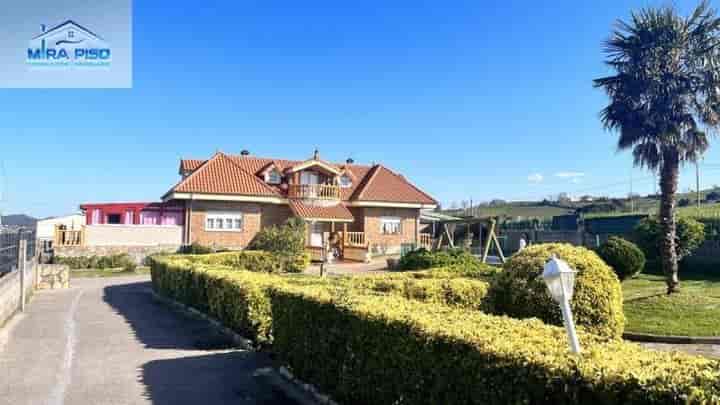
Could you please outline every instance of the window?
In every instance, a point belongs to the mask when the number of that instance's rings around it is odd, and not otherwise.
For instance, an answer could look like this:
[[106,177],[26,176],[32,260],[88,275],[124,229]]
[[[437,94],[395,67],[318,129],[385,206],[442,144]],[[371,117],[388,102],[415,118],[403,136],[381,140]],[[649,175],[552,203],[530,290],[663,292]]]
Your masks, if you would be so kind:
[[243,225],[243,220],[242,213],[222,212],[208,212],[206,216],[205,230],[208,231],[236,231],[234,232],[242,231]]
[[70,38],[74,38],[75,32],[71,30],[68,33],[68,37]]
[[352,179],[347,175],[342,175],[340,178],[340,186],[343,188],[348,188],[352,186]]
[[401,219],[397,217],[382,217],[380,222],[381,226],[380,230],[382,234],[389,235],[401,234]]
[[266,178],[267,183],[272,184],[280,184],[281,182],[281,176],[278,170],[273,168],[270,172],[267,173]]
[[107,217],[107,224],[121,224],[122,222],[122,215],[120,214],[108,214]]

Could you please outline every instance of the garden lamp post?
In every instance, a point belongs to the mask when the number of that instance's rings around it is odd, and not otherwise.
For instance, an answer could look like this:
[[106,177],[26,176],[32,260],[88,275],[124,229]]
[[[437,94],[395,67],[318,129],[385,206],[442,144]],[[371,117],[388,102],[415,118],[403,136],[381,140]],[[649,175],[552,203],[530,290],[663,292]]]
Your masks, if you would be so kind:
[[544,270],[542,276],[553,299],[560,305],[572,352],[576,354],[580,353],[580,348],[570,307],[570,301],[573,295],[576,271],[571,268],[566,262],[557,258],[554,253],[549,261],[544,266]]

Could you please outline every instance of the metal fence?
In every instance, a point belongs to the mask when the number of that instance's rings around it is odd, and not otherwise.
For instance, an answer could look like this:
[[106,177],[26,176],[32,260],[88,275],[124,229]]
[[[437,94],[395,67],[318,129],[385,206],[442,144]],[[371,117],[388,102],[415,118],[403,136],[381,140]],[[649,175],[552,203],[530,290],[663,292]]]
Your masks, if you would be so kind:
[[35,234],[34,230],[20,229],[0,229],[0,273],[5,273],[17,268],[18,264],[19,245],[21,240],[27,240],[26,261],[35,256]]

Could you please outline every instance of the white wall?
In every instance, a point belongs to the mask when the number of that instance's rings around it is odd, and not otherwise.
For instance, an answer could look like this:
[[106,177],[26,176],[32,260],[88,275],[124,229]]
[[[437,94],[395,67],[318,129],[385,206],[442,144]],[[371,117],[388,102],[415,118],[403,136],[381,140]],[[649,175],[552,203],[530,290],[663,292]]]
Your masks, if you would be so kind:
[[116,225],[105,224],[101,225],[89,225],[85,227],[85,246],[146,246],[169,245],[181,245],[182,241],[183,227],[175,225]]
[[79,230],[85,223],[85,215],[78,214],[71,215],[47,219],[38,221],[36,225],[36,238],[40,240],[50,240],[54,239],[54,230],[56,225],[65,225],[69,229]]

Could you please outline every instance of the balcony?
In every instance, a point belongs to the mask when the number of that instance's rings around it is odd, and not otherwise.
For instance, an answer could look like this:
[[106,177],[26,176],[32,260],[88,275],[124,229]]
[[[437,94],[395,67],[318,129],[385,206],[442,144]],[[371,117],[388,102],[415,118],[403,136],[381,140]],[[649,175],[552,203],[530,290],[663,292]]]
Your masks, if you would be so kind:
[[340,200],[340,187],[335,185],[317,184],[289,184],[288,194],[289,198],[321,200]]

